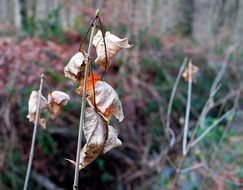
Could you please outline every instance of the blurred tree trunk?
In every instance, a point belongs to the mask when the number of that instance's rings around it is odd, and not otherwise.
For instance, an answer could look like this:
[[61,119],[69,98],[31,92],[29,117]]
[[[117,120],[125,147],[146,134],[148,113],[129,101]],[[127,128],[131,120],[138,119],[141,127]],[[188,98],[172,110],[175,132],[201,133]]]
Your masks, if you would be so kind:
[[178,14],[178,18],[177,23],[175,28],[178,33],[184,36],[187,36],[192,35],[193,29],[193,25],[194,7],[194,0],[181,0],[179,1]]
[[[31,31],[36,23],[40,20],[46,18],[48,14],[58,7],[61,7],[60,12],[60,18],[61,24],[65,29],[71,26],[71,25],[76,17],[81,15],[80,10],[87,8],[86,11],[90,11],[90,7],[95,9],[100,7],[104,20],[104,24],[113,24],[113,30],[124,31],[124,25],[130,25],[131,21],[135,26],[130,26],[136,33],[143,32],[157,36],[164,36],[174,34],[180,34],[184,36],[192,36],[199,42],[204,43],[214,44],[214,41],[225,35],[232,36],[231,38],[240,38],[240,34],[242,33],[243,19],[242,13],[243,11],[242,0],[153,0],[149,1],[145,0],[98,0],[25,0],[0,0],[0,26],[11,25],[15,26],[17,29],[25,27]],[[134,21],[132,15],[136,15]]]
[[238,1],[240,0],[236,1],[237,5],[238,5],[237,8],[238,9],[237,14],[235,20],[235,26],[233,36],[235,38],[232,40],[236,43],[242,43],[243,41],[243,36],[242,38],[243,30],[243,2],[242,0]]
[[15,9],[14,13],[15,19],[15,26],[19,29],[21,26],[21,22],[22,22],[20,14],[21,9],[21,5],[19,0],[14,0],[14,4],[15,6],[14,11]]
[[23,26],[26,22],[27,12],[26,0],[19,0],[20,4],[20,14]]

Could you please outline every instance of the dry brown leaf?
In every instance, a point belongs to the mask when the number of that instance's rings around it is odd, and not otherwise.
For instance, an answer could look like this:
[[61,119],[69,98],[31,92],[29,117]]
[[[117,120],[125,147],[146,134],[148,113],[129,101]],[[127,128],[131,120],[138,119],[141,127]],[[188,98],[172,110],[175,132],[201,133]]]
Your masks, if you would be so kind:
[[[193,65],[191,67],[191,76],[192,82],[196,82],[195,74],[199,71],[199,68]],[[182,75],[185,81],[189,81],[189,77],[190,79],[189,74],[189,68],[186,68]]]
[[[39,93],[36,91],[32,91],[32,92],[29,99],[28,104],[28,113],[27,118],[28,118],[30,122],[35,122],[36,113],[37,109],[38,99]],[[48,107],[48,103],[46,99],[43,95],[41,95],[40,110],[42,109],[46,109]],[[40,118],[38,122],[43,128],[46,128],[46,119],[42,118]]]
[[70,100],[70,96],[67,94],[61,91],[55,91],[51,92],[48,96],[48,101],[49,107],[52,109],[50,110],[52,119],[56,118],[59,115],[61,108],[62,105],[66,105]]
[[105,153],[114,148],[122,145],[122,142],[118,139],[117,135],[118,137],[118,130],[109,125],[108,126],[108,137],[106,141],[104,146],[103,153]]
[[105,48],[101,30],[98,30],[95,36],[94,36],[92,44],[96,47],[97,56],[98,56],[95,61],[95,63],[99,64],[103,70],[107,70],[110,65],[114,56],[115,56],[120,49],[125,48],[129,48],[132,46],[128,44],[128,42],[127,38],[120,39],[120,38],[114,35],[107,31],[105,34],[105,40],[106,44],[107,54],[108,63],[107,64],[106,59]]
[[[105,141],[107,140],[108,132],[108,128],[107,123],[103,118],[103,117],[96,112],[93,108],[90,107],[85,109],[85,118],[83,131],[86,139],[86,143],[82,149],[81,148],[80,158],[79,169],[83,169],[84,168],[94,160],[103,152]],[[75,162],[70,160],[73,164],[75,164]]]
[[87,98],[87,100],[90,106],[94,107],[92,108],[97,108],[102,115],[106,120],[107,121],[111,119],[112,115],[121,122],[124,118],[124,116],[121,103],[117,94],[113,88],[107,83],[102,81],[97,81],[95,85],[95,104],[94,101],[94,94],[92,91],[91,93]]
[[69,78],[75,80],[79,79],[84,77],[85,63],[86,53],[84,52],[79,52],[75,54],[71,59],[64,69],[64,75]]
[[[100,76],[96,73],[94,71],[93,74],[91,73],[88,75],[87,80],[86,88],[87,96],[92,96],[93,94],[93,86],[95,86],[96,82],[100,80]],[[81,95],[83,94],[84,84],[84,80],[79,80],[79,86],[76,90],[77,93]]]
[[[118,131],[111,126],[107,124],[107,123],[100,114],[96,112],[93,108],[90,107],[85,109],[85,117],[84,126],[83,130],[86,141],[86,143],[82,149],[80,154],[80,158],[79,169],[83,169],[84,168],[98,157],[101,153],[105,153],[113,148],[114,148],[121,145],[121,141],[117,138],[118,132]],[[66,159],[67,160],[74,164],[75,166],[75,161],[70,160]]]

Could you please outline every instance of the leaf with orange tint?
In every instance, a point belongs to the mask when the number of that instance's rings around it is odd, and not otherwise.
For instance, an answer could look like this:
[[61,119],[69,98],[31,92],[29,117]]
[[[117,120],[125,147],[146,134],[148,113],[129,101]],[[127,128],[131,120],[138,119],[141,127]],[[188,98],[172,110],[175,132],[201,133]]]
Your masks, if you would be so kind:
[[[103,151],[105,142],[107,139],[108,131],[108,127],[107,123],[100,114],[99,114],[92,108],[90,107],[85,109],[85,118],[83,130],[84,134],[85,137],[87,142],[81,150],[80,154],[80,158],[79,169],[83,169],[84,168],[99,156]],[[75,162],[70,160],[73,164],[75,164]]]
[[95,85],[95,105],[94,102],[94,96],[92,91],[92,95],[87,97],[87,102],[88,100],[89,105],[95,108],[96,107],[106,120],[107,121],[111,119],[112,115],[121,122],[124,118],[124,116],[121,103],[117,94],[113,88],[107,83],[102,81],[97,81]]
[[107,70],[111,63],[114,57],[118,52],[120,49],[124,48],[128,48],[132,47],[132,46],[128,44],[128,39],[126,38],[121,39],[118,37],[108,32],[105,33],[105,39],[107,54],[108,63],[107,63],[105,50],[105,46],[101,30],[98,30],[98,31],[94,37],[93,40],[92,44],[96,47],[97,56],[99,56],[95,59],[95,63],[99,64],[103,70]]
[[[91,73],[90,73],[87,78],[86,88],[87,96],[90,96],[90,99],[94,100],[93,99],[94,90],[93,92],[93,86],[95,86],[96,82],[100,80],[100,76],[95,72]],[[76,90],[77,93],[81,95],[83,94],[84,85],[84,81],[83,79],[78,81],[79,85],[79,86]]]
[[[113,148],[114,148],[121,145],[121,141],[117,138],[118,132],[118,131],[111,126],[107,124],[107,123],[100,114],[96,112],[93,108],[89,107],[90,108],[86,108],[85,114],[85,118],[83,130],[86,141],[86,143],[82,149],[81,148],[80,157],[79,169],[83,169],[84,168],[98,157],[101,153],[105,153]],[[75,164],[75,161],[69,159],[65,159],[67,160],[74,164]]]
[[[194,65],[192,65],[191,68],[191,76],[192,82],[196,82],[195,74],[199,71],[199,68]],[[189,81],[189,77],[190,79],[189,75],[190,73],[189,68],[186,68],[182,75],[185,81]]]

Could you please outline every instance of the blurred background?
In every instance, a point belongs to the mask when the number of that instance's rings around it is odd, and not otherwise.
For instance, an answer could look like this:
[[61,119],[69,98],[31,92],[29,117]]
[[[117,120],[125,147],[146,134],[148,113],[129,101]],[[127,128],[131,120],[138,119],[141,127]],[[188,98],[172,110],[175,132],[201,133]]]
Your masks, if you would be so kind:
[[[133,48],[120,52],[104,78],[117,91],[122,102],[125,118],[123,122],[112,121],[112,125],[119,128],[119,137],[123,141],[123,145],[101,156],[80,173],[80,189],[121,190],[143,189],[145,190],[170,189],[218,190],[243,188],[243,133],[242,125],[243,103],[242,97],[243,55],[243,0],[237,0],[119,0],[4,0],[0,0],[0,190],[22,189],[26,172],[33,129],[33,125],[26,117],[28,110],[28,99],[31,91],[38,89],[40,74],[44,73],[53,89],[65,91],[71,95],[71,101],[62,111],[61,116],[56,120],[48,122],[46,130],[38,129],[32,176],[31,174],[29,189],[71,189],[73,183],[74,167],[63,158],[75,159],[81,98],[75,93],[76,85],[64,77],[63,69],[71,57],[76,53],[94,15],[96,8],[100,8],[100,16],[105,29],[120,37],[127,37]],[[191,106],[188,137],[188,141],[197,139],[201,134],[207,134],[192,146],[186,156],[182,156],[182,140],[188,94],[186,81],[180,79],[176,87],[175,82],[185,57],[191,59],[193,64],[200,68],[196,76],[196,82],[192,86]],[[166,129],[170,129],[176,138],[174,145],[170,146],[171,141]],[[171,108],[169,103],[173,86],[176,91]],[[44,94],[46,95],[48,89],[45,85]],[[95,59],[95,50],[91,57]],[[87,40],[83,49],[87,48]],[[170,121],[169,128],[165,124]]]

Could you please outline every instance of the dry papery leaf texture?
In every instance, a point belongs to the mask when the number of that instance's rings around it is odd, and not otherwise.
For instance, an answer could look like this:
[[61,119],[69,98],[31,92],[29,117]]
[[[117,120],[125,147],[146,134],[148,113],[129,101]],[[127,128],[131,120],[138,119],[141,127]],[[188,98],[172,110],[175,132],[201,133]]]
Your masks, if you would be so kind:
[[[118,139],[117,134],[118,136],[118,131],[111,126],[104,120],[103,116],[102,116],[91,107],[87,108],[86,107],[85,114],[84,126],[83,130],[86,141],[86,143],[82,149],[81,148],[79,167],[80,170],[84,168],[93,161],[102,153],[104,153],[122,144],[120,140]],[[67,159],[65,160],[67,160],[74,164],[75,164],[75,161]]]
[[[94,90],[93,86],[94,87],[96,83],[96,82],[100,80],[101,79],[99,75],[95,72],[91,73],[90,73],[87,78],[86,88],[87,96],[93,96],[94,92],[93,90]],[[83,94],[84,85],[84,81],[83,79],[78,81],[79,85],[79,86],[76,90],[77,93],[81,95]]]
[[67,94],[61,91],[54,91],[49,94],[48,95],[48,102],[50,109],[52,119],[56,118],[60,113],[61,109],[62,104],[63,105],[67,105],[67,104],[70,100],[70,96]]
[[[196,78],[195,75],[199,70],[199,68],[197,66],[193,65],[191,67],[191,76],[192,82],[196,82]],[[187,67],[183,73],[183,75],[182,75],[185,81],[189,81],[189,77],[190,79],[189,75],[190,71],[189,73],[189,66],[188,69]]]
[[133,46],[128,44],[128,39],[126,38],[121,39],[107,31],[104,38],[105,38],[107,54],[108,64],[106,60],[105,46],[104,41],[102,35],[102,31],[100,30],[98,30],[95,36],[94,36],[92,44],[96,47],[97,56],[99,56],[95,59],[95,63],[99,64],[100,66],[103,70],[107,70],[111,63],[114,57],[118,52],[120,49],[125,48],[129,48]]
[[[42,95],[41,94],[40,110],[44,110],[50,112],[51,114],[52,119],[54,119],[59,115],[61,108],[62,105],[66,105],[70,100],[70,99],[69,95],[61,91],[52,91],[48,96],[48,100]],[[39,93],[36,91],[32,91],[32,92],[29,99],[28,106],[28,113],[27,118],[28,118],[30,122],[35,122],[35,120],[37,109],[38,99]],[[46,128],[47,119],[43,118],[40,117],[39,121],[37,122],[39,123],[41,127]]]
[[[28,113],[27,118],[28,118],[30,122],[35,122],[36,113],[37,109],[38,98],[39,94],[38,91],[32,91],[32,92],[29,99],[28,104]],[[40,110],[47,109],[48,105],[48,103],[46,99],[43,95],[41,95],[40,108]],[[41,127],[46,128],[46,119],[42,118],[40,118],[38,122],[39,123]]]
[[84,77],[85,63],[86,53],[84,52],[78,52],[72,57],[64,69],[64,75],[67,77],[76,81],[76,80],[81,79]]
[[[100,81],[100,76],[95,73],[90,73],[87,79],[87,84],[86,88],[87,94],[87,100],[90,106],[92,107],[101,113],[105,120],[107,121],[111,119],[112,115],[117,119],[119,120],[119,122],[123,120],[124,116],[121,103],[117,94],[113,88],[107,83],[103,81]],[[82,94],[83,92],[84,84],[83,86],[84,80],[81,80],[80,85],[76,90],[77,94]],[[95,89],[93,87],[94,85]]]
[[[100,81],[100,77],[95,73],[90,73],[87,79],[87,100],[90,106],[85,109],[85,121],[83,129],[85,138],[86,138],[86,143],[82,149],[80,155],[79,170],[84,168],[98,157],[101,153],[105,153],[110,150],[122,144],[120,140],[117,138],[118,134],[118,131],[108,124],[108,123],[112,116],[116,118],[120,121],[124,120],[124,116],[121,103],[115,90],[108,84],[106,82]],[[83,81],[81,79],[79,88],[76,90],[78,94],[82,94],[84,89]],[[75,161],[66,159],[72,163],[75,164]]]
[[[107,83],[102,81],[97,81],[95,85],[95,103],[97,108],[103,116],[106,121],[109,121],[111,118],[113,116],[121,122],[124,118],[124,116],[122,106],[118,96],[114,89]],[[93,100],[94,99],[92,96],[88,96],[87,99],[88,102],[90,106],[94,107],[95,106]]]

